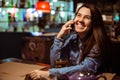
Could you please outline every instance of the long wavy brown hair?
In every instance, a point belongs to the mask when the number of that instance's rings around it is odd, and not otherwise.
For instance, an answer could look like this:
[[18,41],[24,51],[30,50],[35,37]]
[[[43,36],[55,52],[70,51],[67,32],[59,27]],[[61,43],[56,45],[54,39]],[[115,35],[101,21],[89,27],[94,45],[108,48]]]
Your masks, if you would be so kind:
[[[79,10],[83,7],[86,7],[90,9],[91,13],[91,28],[89,32],[88,31],[87,39],[84,41],[82,51],[83,49],[83,54],[80,60],[81,61],[83,61],[86,56],[87,56],[94,44],[96,44],[98,47],[100,51],[100,52],[99,54],[104,57],[108,56],[109,53],[110,55],[111,50],[110,52],[111,47],[110,49],[111,45],[111,42],[107,34],[106,30],[104,26],[104,24],[101,13],[100,12],[97,7],[93,4],[87,3],[84,4],[79,8],[78,9],[76,12],[76,14],[77,14]],[[93,55],[92,57],[94,57]]]

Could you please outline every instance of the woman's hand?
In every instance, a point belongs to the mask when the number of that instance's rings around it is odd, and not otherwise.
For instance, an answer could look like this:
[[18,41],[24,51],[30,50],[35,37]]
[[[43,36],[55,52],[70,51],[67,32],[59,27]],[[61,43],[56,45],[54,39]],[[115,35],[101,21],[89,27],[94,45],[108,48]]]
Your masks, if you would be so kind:
[[30,71],[29,75],[32,80],[39,80],[43,78],[46,80],[53,80],[49,78],[49,71],[36,70],[35,70],[31,72]]
[[74,20],[69,20],[71,21],[66,22],[62,27],[60,31],[57,36],[57,38],[61,39],[62,38],[66,35],[69,34],[71,29],[72,29],[71,26],[74,22]]

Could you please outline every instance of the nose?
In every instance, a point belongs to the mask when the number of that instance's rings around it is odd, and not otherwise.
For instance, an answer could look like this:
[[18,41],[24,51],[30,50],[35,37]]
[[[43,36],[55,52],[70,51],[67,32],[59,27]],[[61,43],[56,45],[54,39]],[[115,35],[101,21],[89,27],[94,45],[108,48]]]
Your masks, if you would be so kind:
[[79,23],[83,23],[84,22],[84,18],[82,17],[78,18],[75,22],[78,24]]
[[79,17],[78,20],[78,21],[83,22],[84,18],[83,17]]

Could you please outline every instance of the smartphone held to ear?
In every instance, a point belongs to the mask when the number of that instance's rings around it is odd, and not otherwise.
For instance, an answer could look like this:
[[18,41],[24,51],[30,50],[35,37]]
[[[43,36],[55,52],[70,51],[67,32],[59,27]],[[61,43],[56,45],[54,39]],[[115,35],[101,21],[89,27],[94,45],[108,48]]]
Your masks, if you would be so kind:
[[72,24],[71,27],[72,29],[69,31],[72,32],[74,31],[74,24]]

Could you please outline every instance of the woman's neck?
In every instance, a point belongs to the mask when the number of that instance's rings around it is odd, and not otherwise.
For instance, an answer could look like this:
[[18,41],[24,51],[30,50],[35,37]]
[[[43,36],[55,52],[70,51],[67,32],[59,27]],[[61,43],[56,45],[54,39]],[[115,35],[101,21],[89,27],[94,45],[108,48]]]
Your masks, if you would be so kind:
[[84,41],[85,38],[87,34],[85,33],[78,33],[79,35],[80,40]]

